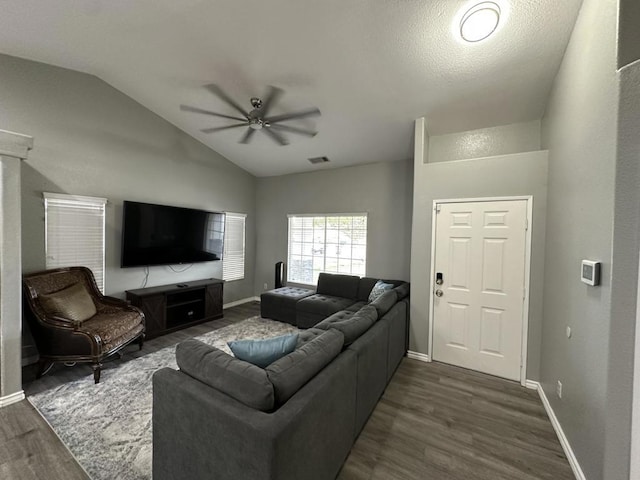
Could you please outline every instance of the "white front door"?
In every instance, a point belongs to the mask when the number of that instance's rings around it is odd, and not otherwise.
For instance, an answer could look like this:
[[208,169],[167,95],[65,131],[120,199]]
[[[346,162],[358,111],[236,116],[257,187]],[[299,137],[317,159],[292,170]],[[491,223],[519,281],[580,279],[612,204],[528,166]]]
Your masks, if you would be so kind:
[[525,282],[526,229],[528,228],[526,200],[458,203],[441,203],[436,206],[435,254],[433,288],[433,359],[439,361],[514,380],[520,380]]

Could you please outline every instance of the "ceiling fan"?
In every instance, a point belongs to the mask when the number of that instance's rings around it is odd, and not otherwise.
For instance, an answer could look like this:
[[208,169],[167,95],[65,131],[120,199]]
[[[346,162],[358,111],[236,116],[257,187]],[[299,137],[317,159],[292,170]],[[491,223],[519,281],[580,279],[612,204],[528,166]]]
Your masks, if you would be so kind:
[[249,127],[238,143],[248,144],[257,130],[261,130],[277,143],[281,145],[288,145],[288,140],[280,132],[288,132],[312,137],[316,135],[316,131],[280,124],[282,122],[294,119],[316,116],[321,114],[319,109],[314,107],[301,111],[270,116],[268,114],[271,108],[284,91],[278,87],[269,86],[267,94],[264,100],[253,96],[250,100],[253,109],[249,112],[232,99],[216,84],[205,85],[205,88],[239,112],[242,117],[223,114],[187,105],[180,105],[180,110],[235,120],[242,122],[219,127],[207,128],[200,130],[205,133],[210,133],[240,127]]

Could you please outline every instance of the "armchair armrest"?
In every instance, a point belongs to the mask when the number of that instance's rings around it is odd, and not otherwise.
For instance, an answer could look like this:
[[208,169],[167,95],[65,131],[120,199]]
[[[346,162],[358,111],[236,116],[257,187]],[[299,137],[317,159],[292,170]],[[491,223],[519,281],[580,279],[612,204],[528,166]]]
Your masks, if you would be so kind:
[[104,313],[114,313],[118,311],[125,310],[135,312],[140,314],[144,316],[143,312],[139,308],[132,305],[124,300],[109,296],[102,296],[99,298],[94,298],[94,301],[99,312]]

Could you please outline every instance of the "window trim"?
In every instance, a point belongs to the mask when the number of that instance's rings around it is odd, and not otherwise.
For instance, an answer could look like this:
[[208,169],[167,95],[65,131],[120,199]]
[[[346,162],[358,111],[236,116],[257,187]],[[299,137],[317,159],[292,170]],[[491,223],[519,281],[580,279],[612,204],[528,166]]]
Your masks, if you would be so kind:
[[[328,217],[355,217],[359,216],[367,218],[366,241],[367,257],[365,257],[365,265],[364,276],[366,276],[367,268],[367,259],[369,251],[369,212],[350,212],[328,213],[291,213],[287,214],[287,277],[286,279],[287,285],[305,287],[315,287],[315,284],[310,284],[294,281],[288,278],[290,258],[290,219],[293,217],[324,217],[325,219]],[[325,228],[325,236],[326,234],[326,226]]]

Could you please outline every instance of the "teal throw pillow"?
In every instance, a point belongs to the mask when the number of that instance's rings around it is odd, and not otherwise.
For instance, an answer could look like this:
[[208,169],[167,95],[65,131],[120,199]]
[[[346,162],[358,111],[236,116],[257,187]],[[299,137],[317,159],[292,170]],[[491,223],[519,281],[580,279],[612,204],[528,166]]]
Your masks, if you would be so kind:
[[290,353],[295,349],[298,339],[298,333],[290,334],[267,339],[251,340],[240,340],[228,342],[227,344],[236,358],[253,364],[259,367],[264,368],[279,359]]
[[383,282],[382,280],[378,280],[372,289],[369,295],[369,303],[375,300],[386,291],[394,288],[393,284]]

